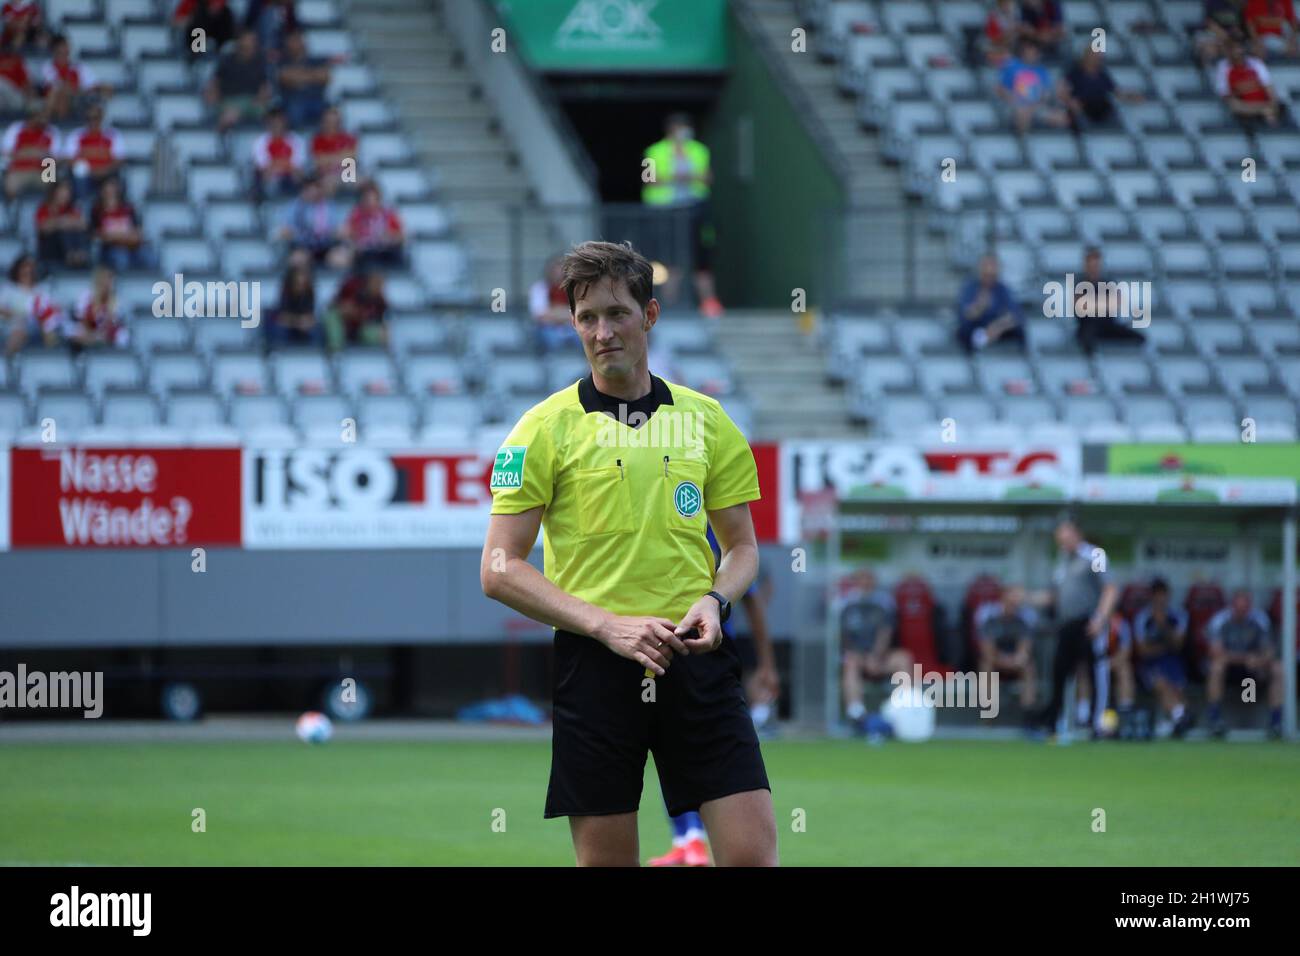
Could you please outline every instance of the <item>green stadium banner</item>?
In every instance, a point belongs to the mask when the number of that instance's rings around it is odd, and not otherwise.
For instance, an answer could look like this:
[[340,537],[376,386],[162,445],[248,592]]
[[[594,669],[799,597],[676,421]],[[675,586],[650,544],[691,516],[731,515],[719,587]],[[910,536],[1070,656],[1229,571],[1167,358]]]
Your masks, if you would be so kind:
[[1243,442],[1214,444],[1112,444],[1107,446],[1104,473],[1112,475],[1141,476],[1169,476],[1180,475],[1204,477],[1259,478],[1287,478],[1300,483],[1300,443],[1253,443]]
[[722,71],[727,67],[726,0],[494,0],[510,41],[516,42],[526,62],[535,69],[550,72],[633,72]]

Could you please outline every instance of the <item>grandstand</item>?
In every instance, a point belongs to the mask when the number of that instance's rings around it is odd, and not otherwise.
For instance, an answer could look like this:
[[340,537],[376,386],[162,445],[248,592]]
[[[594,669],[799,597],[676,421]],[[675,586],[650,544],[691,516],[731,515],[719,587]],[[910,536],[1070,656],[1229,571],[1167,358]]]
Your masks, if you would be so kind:
[[[1200,2],[1064,2],[1071,49],[1082,50],[1098,27],[1107,31],[1106,64],[1121,87],[1141,92],[1143,101],[1119,104],[1120,126],[1075,136],[1065,131],[1034,131],[1019,141],[996,110],[996,70],[968,62],[968,35],[982,27],[988,6],[975,1],[759,3],[769,43],[786,43],[793,27],[806,23],[820,64],[791,66],[789,76],[804,87],[834,147],[853,159],[854,199],[870,194],[870,208],[845,210],[842,231],[845,282],[827,328],[828,376],[848,388],[857,417],[897,436],[913,435],[952,414],[968,427],[967,438],[1075,434],[1092,441],[1236,441],[1245,416],[1257,421],[1260,440],[1294,440],[1300,348],[1300,135],[1294,124],[1249,138],[1214,94],[1210,76],[1193,62],[1191,31],[1201,22]],[[1109,349],[1089,359],[1073,343],[1068,323],[1041,316],[1043,284],[1079,271],[1086,245],[1102,246],[1109,274],[1126,279],[1149,279],[1155,287],[1155,316],[1143,351]],[[986,247],[993,247],[1028,316],[1028,354],[962,356],[953,339],[956,285]],[[1280,59],[1270,70],[1279,99],[1300,103],[1300,65]],[[911,196],[918,236],[899,243],[899,219],[888,212],[892,194]],[[940,182],[941,163],[949,157],[958,163],[954,181]],[[1254,181],[1243,181],[1242,163],[1249,156],[1257,164]],[[909,267],[924,275],[924,283],[902,283]],[[843,121],[845,100],[854,104],[857,124]]]
[[[159,260],[157,270],[135,269],[116,276],[117,297],[131,336],[129,349],[76,356],[36,344],[0,362],[0,440],[40,440],[40,422],[53,418],[62,441],[163,445],[238,442],[292,444],[321,434],[336,442],[342,419],[355,418],[362,442],[464,444],[484,423],[508,424],[541,397],[582,374],[581,353],[539,358],[518,306],[499,316],[487,310],[495,288],[507,289],[518,303],[544,260],[586,231],[543,214],[519,216],[523,203],[588,196],[582,189],[558,190],[541,179],[555,173],[554,165],[520,163],[521,145],[507,138],[512,119],[497,114],[455,37],[467,27],[436,4],[388,0],[381,4],[311,0],[295,5],[310,55],[333,61],[327,97],[341,108],[344,128],[358,135],[358,169],[398,209],[408,238],[405,266],[385,270],[390,333],[387,349],[354,349],[333,357],[296,348],[264,353],[262,330],[226,320],[154,315],[154,283],[182,273],[186,282],[259,282],[264,312],[274,307],[286,250],[274,235],[289,200],[252,201],[248,158],[262,127],[247,121],[222,138],[201,93],[216,57],[192,63],[183,55],[164,0],[55,0],[45,5],[49,27],[69,37],[77,58],[113,89],[105,122],[118,131],[125,151],[122,178]],[[711,391],[727,390],[728,380],[702,327],[686,323],[661,335],[667,349],[682,352],[680,371]],[[0,259],[7,264],[36,245],[35,214],[40,198],[29,194],[0,211]],[[52,300],[67,310],[90,285],[90,272],[53,265],[45,280]],[[316,302],[329,302],[344,275],[321,268],[316,275]],[[494,382],[511,397],[487,402],[482,385],[489,358]],[[27,57],[29,73],[37,74],[46,58],[39,51]]]

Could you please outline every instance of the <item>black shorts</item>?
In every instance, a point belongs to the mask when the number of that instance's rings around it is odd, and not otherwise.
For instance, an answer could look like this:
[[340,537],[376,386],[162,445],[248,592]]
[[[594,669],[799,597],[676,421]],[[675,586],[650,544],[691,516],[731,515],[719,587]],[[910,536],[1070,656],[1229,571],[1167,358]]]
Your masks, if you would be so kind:
[[555,637],[552,763],[544,817],[630,813],[639,809],[647,753],[652,752],[669,815],[698,810],[703,802],[742,792],[770,787],[742,688],[740,659],[730,638],[715,652],[674,657],[664,676],[654,679],[654,702],[645,701],[645,667],[615,654],[594,639],[557,629]]

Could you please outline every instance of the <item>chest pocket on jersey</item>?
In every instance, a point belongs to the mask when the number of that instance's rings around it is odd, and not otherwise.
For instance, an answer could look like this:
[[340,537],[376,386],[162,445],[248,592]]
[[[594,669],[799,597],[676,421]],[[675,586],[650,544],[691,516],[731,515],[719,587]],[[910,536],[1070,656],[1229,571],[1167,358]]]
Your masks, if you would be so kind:
[[670,460],[660,475],[662,487],[660,507],[665,526],[673,530],[693,531],[703,534],[707,523],[704,495],[704,487],[707,471],[703,462],[690,460]]
[[575,484],[579,509],[578,520],[580,532],[585,535],[597,535],[632,532],[634,525],[634,516],[632,510],[629,483],[624,472],[615,464],[594,468],[578,469],[575,474]]

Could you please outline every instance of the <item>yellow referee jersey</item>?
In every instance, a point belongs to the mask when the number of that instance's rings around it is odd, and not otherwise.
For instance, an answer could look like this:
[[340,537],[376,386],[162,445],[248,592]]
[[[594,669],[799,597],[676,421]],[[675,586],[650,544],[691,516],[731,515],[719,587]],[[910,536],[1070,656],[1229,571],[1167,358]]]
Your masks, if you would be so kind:
[[643,423],[619,421],[604,413],[590,375],[527,410],[499,449],[491,476],[492,514],[515,514],[543,505],[544,575],[562,590],[618,615],[657,615],[677,621],[713,586],[715,561],[706,537],[707,512],[761,498],[754,458],[747,441],[715,399],[652,375],[652,392],[659,405]]

